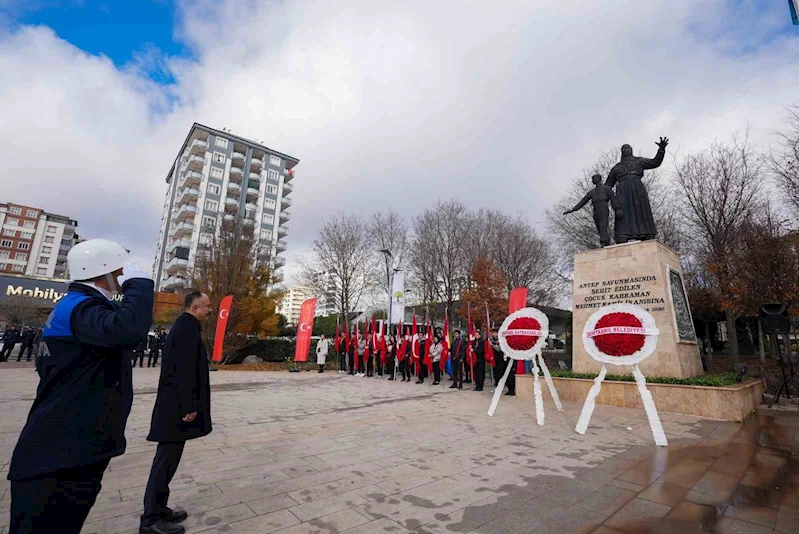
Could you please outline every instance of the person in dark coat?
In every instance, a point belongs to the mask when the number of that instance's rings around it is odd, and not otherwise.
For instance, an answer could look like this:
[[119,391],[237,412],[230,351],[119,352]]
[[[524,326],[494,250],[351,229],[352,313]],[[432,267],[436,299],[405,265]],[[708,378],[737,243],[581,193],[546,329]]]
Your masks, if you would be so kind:
[[33,350],[34,342],[36,335],[36,331],[31,327],[27,327],[20,337],[21,345],[17,361],[21,361],[22,356],[27,348],[28,353],[27,357],[27,361],[31,361],[31,358]]
[[474,391],[483,391],[483,389],[485,378],[485,367],[486,363],[485,358],[485,349],[484,342],[479,331],[477,331],[475,337],[472,348],[475,360],[474,367],[474,378],[475,384]]
[[19,340],[19,332],[16,325],[12,324],[4,333],[2,337],[3,342],[3,346],[0,352],[0,361],[5,362],[11,355],[16,344]]
[[341,331],[339,337],[336,341],[336,351],[339,356],[339,374],[346,374],[347,363],[346,340],[347,332]]
[[159,356],[164,347],[166,339],[166,334],[162,328],[159,328],[153,336],[149,336],[148,344],[149,350],[147,367],[155,367],[158,361]]
[[211,312],[211,302],[208,296],[196,290],[186,295],[183,314],[177,319],[167,338],[161,369],[157,396],[152,416],[151,427],[147,440],[158,443],[144,498],[144,513],[141,517],[140,534],[182,534],[185,528],[177,524],[187,518],[186,511],[174,511],[168,507],[169,485],[178,467],[187,440],[199,438],[207,435],[212,431],[209,363],[201,332],[201,323]]
[[143,365],[144,357],[147,347],[148,343],[148,336],[145,336],[135,348],[133,353],[132,364],[134,368],[138,359],[140,369]]
[[[12,456],[8,477],[11,482],[11,508],[9,534],[48,533],[78,534],[101,488],[102,477],[110,459],[126,452],[125,429],[133,398],[130,351],[147,332],[151,326],[154,297],[154,284],[119,244],[101,239],[94,239],[75,245],[67,255],[68,267],[74,278],[84,281],[71,283],[65,296],[59,300],[48,319],[36,354],[37,368],[40,378],[36,396]],[[118,305],[111,301],[113,293],[122,291],[124,298]]]
[[461,334],[460,330],[455,330],[451,348],[451,365],[453,377],[453,383],[450,387],[450,389],[462,389],[463,385],[463,366],[465,361],[466,347],[468,341]]

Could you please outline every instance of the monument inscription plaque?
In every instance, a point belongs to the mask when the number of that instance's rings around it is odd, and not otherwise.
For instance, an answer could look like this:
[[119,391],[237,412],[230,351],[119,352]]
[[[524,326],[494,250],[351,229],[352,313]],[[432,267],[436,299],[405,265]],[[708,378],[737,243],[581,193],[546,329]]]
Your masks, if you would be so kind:
[[680,272],[669,266],[668,271],[670,291],[674,310],[674,314],[678,335],[681,342],[696,342],[696,335],[692,318],[690,311],[682,277]]

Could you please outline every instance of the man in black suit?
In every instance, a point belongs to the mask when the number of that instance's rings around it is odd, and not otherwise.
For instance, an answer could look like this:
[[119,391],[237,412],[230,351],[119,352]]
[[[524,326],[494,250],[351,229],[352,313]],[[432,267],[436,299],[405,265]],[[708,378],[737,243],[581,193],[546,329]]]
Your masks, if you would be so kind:
[[450,387],[450,389],[462,389],[463,385],[463,365],[465,361],[466,348],[468,341],[461,336],[460,330],[454,330],[454,338],[451,345],[451,364],[453,379],[453,383]]
[[157,397],[152,417],[151,428],[147,440],[159,442],[144,497],[144,513],[141,517],[139,533],[144,534],[182,534],[186,529],[177,524],[187,518],[187,512],[173,510],[168,507],[169,485],[178,467],[186,441],[208,435],[212,430],[210,407],[210,382],[209,365],[201,331],[201,322],[210,314],[212,307],[208,296],[198,291],[194,291],[185,296],[184,312],[176,321],[167,338],[162,363]]

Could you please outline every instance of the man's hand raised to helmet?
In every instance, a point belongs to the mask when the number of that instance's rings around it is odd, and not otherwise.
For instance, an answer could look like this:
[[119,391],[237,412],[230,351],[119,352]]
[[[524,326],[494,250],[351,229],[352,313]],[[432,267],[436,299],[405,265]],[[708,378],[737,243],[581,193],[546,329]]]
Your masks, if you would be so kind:
[[150,280],[151,278],[140,266],[137,262],[128,262],[123,268],[123,273],[116,278],[121,288],[126,281],[133,279],[146,279]]

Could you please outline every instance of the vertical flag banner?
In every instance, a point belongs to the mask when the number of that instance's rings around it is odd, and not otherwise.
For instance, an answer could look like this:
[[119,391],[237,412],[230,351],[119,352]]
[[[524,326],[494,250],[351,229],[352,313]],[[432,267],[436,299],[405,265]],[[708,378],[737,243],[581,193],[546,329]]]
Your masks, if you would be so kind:
[[433,369],[433,364],[432,359],[431,352],[433,341],[433,337],[431,329],[431,325],[429,315],[426,314],[426,326],[425,339],[426,341],[425,346],[424,363],[428,368],[428,372],[432,377]]
[[419,376],[420,347],[418,331],[418,325],[416,319],[415,310],[413,314],[412,328],[411,333],[412,333],[411,342],[411,349],[413,369],[413,373],[417,376]]
[[392,323],[397,324],[401,323],[405,313],[404,282],[404,274],[402,271],[394,272],[393,278],[391,300],[391,313]]
[[229,315],[232,306],[233,296],[229,295],[222,299],[219,309],[216,329],[214,346],[212,358],[212,362],[220,362],[222,357],[225,333]]
[[295,352],[295,362],[304,362],[308,360],[316,306],[317,302],[317,298],[312,298],[304,301],[301,307],[300,315],[297,328],[297,332]]
[[445,373],[447,361],[449,360],[449,354],[450,340],[449,331],[448,314],[448,310],[445,310],[445,313],[443,329],[443,341],[442,339],[443,346],[442,355],[440,361],[440,370]]
[[[526,303],[528,294],[528,287],[518,287],[511,291],[509,302],[509,314],[511,314],[526,307]],[[526,371],[524,363],[521,359],[516,362],[517,367],[516,372],[517,375],[524,375]]]
[[356,323],[353,338],[354,349],[353,347],[354,354],[354,358],[355,372],[361,372],[360,365],[360,358],[358,353],[359,343],[358,337],[359,331],[359,323],[356,318]]
[[349,320],[345,319],[345,350],[347,354],[348,355],[350,351],[350,331],[348,321]]
[[484,346],[485,360],[491,367],[495,367],[495,358],[492,346],[490,341],[491,335],[490,319],[489,314],[488,304],[486,302],[486,317],[483,336],[484,338]]
[[472,379],[474,379],[474,371],[475,355],[473,349],[473,343],[476,337],[476,334],[472,320],[470,306],[468,306],[468,341],[466,350],[467,360],[470,368]]

